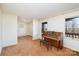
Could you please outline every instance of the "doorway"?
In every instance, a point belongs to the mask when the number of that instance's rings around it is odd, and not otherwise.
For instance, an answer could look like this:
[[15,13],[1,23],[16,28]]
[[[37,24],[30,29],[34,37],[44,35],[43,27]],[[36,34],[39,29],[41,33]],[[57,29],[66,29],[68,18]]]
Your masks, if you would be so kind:
[[47,31],[47,22],[42,22],[42,33],[45,31]]

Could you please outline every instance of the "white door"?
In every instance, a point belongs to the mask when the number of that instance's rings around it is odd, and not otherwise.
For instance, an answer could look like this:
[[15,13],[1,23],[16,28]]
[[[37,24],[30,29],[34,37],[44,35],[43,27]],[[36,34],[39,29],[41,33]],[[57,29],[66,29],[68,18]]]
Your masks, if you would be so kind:
[[2,41],[3,43],[2,42],[3,47],[4,47],[16,44],[17,42],[17,16],[11,14],[5,13],[3,13],[3,14],[2,18],[3,16],[2,23]]

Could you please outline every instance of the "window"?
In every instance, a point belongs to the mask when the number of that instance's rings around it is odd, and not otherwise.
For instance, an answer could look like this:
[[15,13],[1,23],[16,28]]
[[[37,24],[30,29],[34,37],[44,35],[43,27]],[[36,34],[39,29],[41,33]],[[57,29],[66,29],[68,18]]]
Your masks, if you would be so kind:
[[72,18],[67,18],[65,21],[65,33],[67,37],[77,38],[78,37],[79,39],[79,17],[74,17]]

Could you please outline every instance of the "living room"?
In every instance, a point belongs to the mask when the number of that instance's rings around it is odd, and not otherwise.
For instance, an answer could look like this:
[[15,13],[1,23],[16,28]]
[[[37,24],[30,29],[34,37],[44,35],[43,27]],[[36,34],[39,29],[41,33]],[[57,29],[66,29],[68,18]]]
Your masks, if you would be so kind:
[[[18,55],[25,55],[27,56],[32,55],[30,56],[35,55],[36,57],[36,55],[40,56],[39,55],[43,56],[46,55],[48,56],[53,55],[62,55],[66,56],[73,55],[79,55],[78,53],[79,51],[79,39],[76,39],[78,40],[72,38],[71,36],[69,40],[69,37],[66,37],[65,32],[65,20],[68,18],[78,17],[79,15],[79,6],[78,6],[79,4],[75,3],[67,3],[69,4],[63,3],[65,4],[59,3],[51,3],[43,4],[45,3],[36,4],[38,3],[34,4],[36,3],[32,4],[34,3],[30,4],[32,3],[26,4],[28,3],[24,4],[16,4],[18,3],[9,4],[9,3],[7,4],[3,3],[5,4],[0,4],[1,5],[0,12],[1,17],[0,15],[1,21],[0,19],[1,25],[0,24],[1,28],[0,26],[1,31],[0,32],[1,32],[0,43],[0,48],[1,54],[2,56],[6,55],[10,56],[9,55],[13,56]],[[52,49],[49,49],[49,52],[46,47],[47,47],[47,45],[43,46],[45,45],[40,46],[40,38],[42,41],[42,33],[43,35],[42,28],[42,23],[45,23],[43,22],[47,22],[46,24],[45,31],[50,31],[59,32],[63,33],[63,48],[58,50],[57,49],[57,48],[52,46]],[[48,48],[50,48],[49,46]]]

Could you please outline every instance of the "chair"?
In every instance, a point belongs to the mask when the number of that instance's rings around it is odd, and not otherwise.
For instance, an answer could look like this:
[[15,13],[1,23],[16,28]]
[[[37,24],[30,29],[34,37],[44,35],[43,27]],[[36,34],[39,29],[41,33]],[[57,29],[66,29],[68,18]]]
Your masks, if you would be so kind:
[[52,50],[52,46],[50,42],[45,40],[40,40],[40,45],[41,47],[41,43],[47,48],[47,52],[51,47]]

